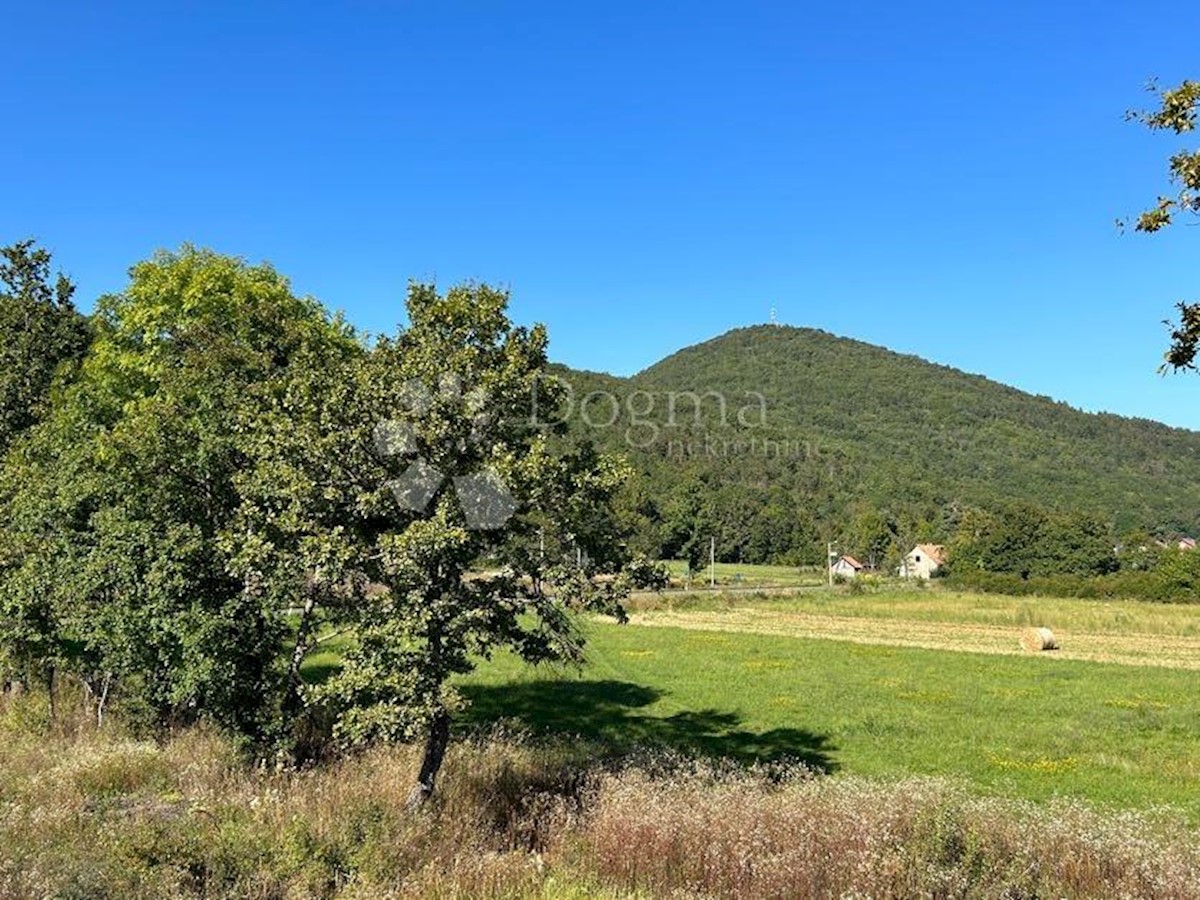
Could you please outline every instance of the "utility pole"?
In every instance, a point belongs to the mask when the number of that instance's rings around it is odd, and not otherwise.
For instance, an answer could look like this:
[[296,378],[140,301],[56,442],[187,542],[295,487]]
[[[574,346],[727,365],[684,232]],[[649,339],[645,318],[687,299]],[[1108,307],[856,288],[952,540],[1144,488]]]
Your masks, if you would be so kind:
[[715,536],[710,537],[710,586],[715,588]]
[[833,588],[833,574],[834,552],[834,542],[831,541],[827,543],[827,564],[828,586],[831,591]]

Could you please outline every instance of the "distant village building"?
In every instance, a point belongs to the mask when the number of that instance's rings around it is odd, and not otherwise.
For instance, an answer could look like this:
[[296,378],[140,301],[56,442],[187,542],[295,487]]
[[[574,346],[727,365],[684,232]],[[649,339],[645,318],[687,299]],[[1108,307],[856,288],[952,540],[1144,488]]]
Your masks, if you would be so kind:
[[898,570],[900,577],[911,578],[929,579],[945,562],[945,551],[943,546],[930,544],[919,544],[905,556],[904,560]]
[[1164,539],[1160,538],[1154,540],[1155,545],[1161,549],[1177,549],[1186,551],[1195,550],[1197,547],[1197,539],[1187,536],[1181,536],[1177,538]]
[[865,566],[854,557],[847,555],[843,555],[836,561],[832,567],[832,574],[839,575],[848,578],[853,578],[865,570]]

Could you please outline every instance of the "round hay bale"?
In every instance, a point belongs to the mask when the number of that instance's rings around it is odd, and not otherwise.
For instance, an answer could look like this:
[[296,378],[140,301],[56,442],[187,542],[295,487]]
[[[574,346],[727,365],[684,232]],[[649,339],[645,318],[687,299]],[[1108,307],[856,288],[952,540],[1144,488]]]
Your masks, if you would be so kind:
[[1022,632],[1020,643],[1027,652],[1039,652],[1060,649],[1052,630],[1045,627],[1029,627]]

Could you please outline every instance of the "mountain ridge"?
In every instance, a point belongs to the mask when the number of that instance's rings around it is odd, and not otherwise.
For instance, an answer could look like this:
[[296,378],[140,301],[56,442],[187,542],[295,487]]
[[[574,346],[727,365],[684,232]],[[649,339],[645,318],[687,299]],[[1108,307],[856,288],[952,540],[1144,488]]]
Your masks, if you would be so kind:
[[[701,494],[729,533],[749,533],[767,508],[776,521],[788,516],[805,519],[806,538],[787,537],[785,545],[804,544],[804,557],[815,555],[819,534],[832,534],[866,509],[892,520],[898,530],[942,540],[953,527],[954,509],[999,507],[1019,502],[1089,514],[1111,523],[1117,533],[1140,527],[1156,533],[1200,532],[1200,433],[1144,418],[1091,412],[972,373],[821,330],[791,326],[759,325],[736,329],[679,350],[627,378],[563,369],[577,383],[576,402],[593,389],[621,401],[614,414],[573,423],[576,434],[587,432],[603,446],[623,454],[638,469],[646,529],[665,535],[679,508]],[[743,397],[761,395],[767,412],[762,422],[740,423],[732,412]],[[758,451],[780,444],[807,449],[788,457]],[[733,541],[724,556],[745,558],[749,550]],[[696,412],[691,397],[699,397],[703,408]],[[670,555],[670,539],[660,550]]]
[[790,332],[813,336],[860,347],[899,359],[915,361],[969,379],[977,379],[1030,398],[1048,402],[1087,416],[1108,417],[1160,426],[1168,430],[1200,435],[1200,430],[1174,425],[1146,416],[1128,415],[1107,410],[1088,410],[1047,394],[1036,393],[1007,383],[981,372],[973,372],[923,357],[919,354],[896,350],[884,345],[810,326],[760,324],[734,327],[722,333],[676,350],[627,377],[604,372],[571,369],[588,374],[632,381],[644,377],[651,377],[655,369],[682,354],[717,344],[742,333],[752,333],[769,335],[773,332]]

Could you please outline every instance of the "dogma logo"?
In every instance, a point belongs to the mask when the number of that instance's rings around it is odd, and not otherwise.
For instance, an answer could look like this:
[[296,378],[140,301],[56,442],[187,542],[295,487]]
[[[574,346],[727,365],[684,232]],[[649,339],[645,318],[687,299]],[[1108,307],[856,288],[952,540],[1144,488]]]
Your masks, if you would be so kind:
[[[461,378],[448,374],[439,381],[436,394],[423,382],[415,380],[404,383],[400,404],[407,418],[382,420],[374,428],[373,439],[376,452],[385,459],[408,459],[409,463],[402,473],[386,485],[402,508],[422,514],[449,477],[421,456],[414,421],[430,412],[436,399],[450,401],[463,400],[472,425],[470,441],[480,441],[491,418],[487,411],[487,396],[483,391],[475,390],[463,395]],[[467,525],[471,530],[491,530],[503,527],[516,511],[517,504],[502,477],[493,468],[487,467],[478,471],[450,477]]]

